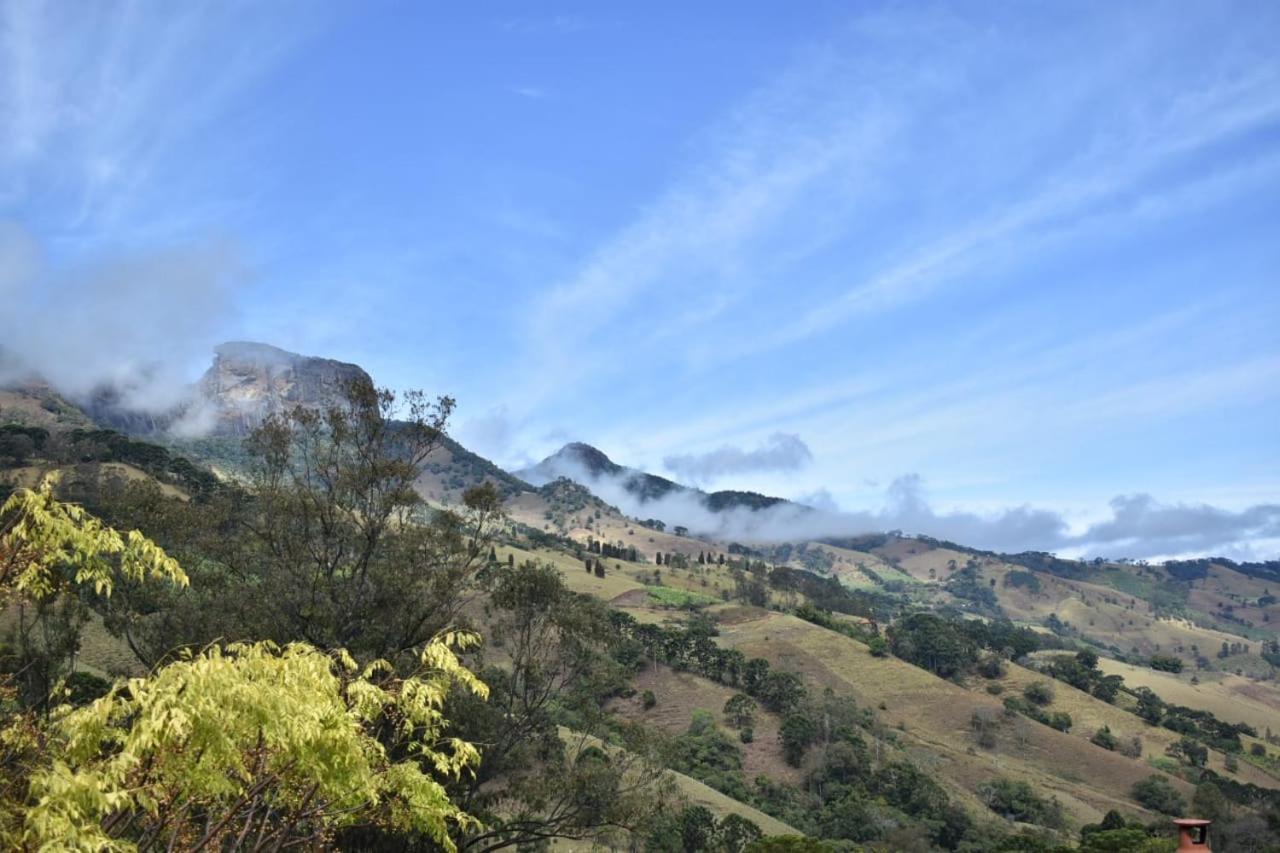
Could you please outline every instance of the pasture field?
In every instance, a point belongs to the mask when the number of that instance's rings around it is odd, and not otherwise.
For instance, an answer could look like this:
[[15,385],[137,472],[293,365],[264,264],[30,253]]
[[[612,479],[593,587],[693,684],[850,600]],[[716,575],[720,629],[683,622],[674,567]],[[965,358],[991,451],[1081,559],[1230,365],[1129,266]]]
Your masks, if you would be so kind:
[[[1175,674],[1158,671],[1100,657],[1099,666],[1105,673],[1121,675],[1129,687],[1148,687],[1168,702],[1208,711],[1223,720],[1249,724],[1262,733],[1267,727],[1280,732],[1280,692],[1273,683],[1262,683],[1232,674],[1203,672]],[[1193,673],[1200,679],[1200,684],[1191,684],[1190,678]]]
[[[982,691],[964,688],[893,657],[876,658],[861,643],[788,615],[740,608],[721,622],[721,642],[748,655],[765,657],[778,667],[797,672],[811,682],[850,696],[862,706],[874,708],[911,758],[933,774],[979,816],[986,811],[976,795],[977,786],[997,775],[1028,781],[1043,794],[1057,796],[1072,823],[1097,822],[1109,809],[1153,819],[1130,799],[1130,787],[1153,772],[1145,763],[1089,744],[1085,735],[1063,733],[1026,719],[1006,717],[1000,700]],[[1000,719],[997,747],[989,750],[977,747],[970,728],[974,711]],[[1101,706],[1094,713],[1137,719],[1082,693],[1077,701]],[[1175,778],[1172,783],[1189,797],[1192,787]]]

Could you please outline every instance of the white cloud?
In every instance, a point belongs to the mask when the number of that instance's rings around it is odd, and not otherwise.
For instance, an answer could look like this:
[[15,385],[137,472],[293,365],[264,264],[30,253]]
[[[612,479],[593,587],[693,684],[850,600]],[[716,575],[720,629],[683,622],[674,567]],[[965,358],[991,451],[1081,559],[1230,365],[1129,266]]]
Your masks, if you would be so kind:
[[0,315],[0,343],[19,358],[25,371],[36,373],[70,396],[84,397],[106,385],[122,392],[124,407],[154,412],[165,410],[186,398],[193,372],[208,363],[212,347],[235,314],[234,296],[244,278],[242,265],[233,246],[213,243],[104,256],[67,268],[54,268],[45,261],[33,236],[16,225],[0,222],[0,297],[6,308]]
[[694,483],[712,482],[726,476],[756,472],[795,471],[812,462],[813,455],[809,448],[798,435],[780,432],[775,432],[756,448],[748,450],[732,445],[724,445],[714,450],[697,454],[673,454],[664,458],[664,467],[678,477]]
[[639,518],[656,518],[718,540],[761,543],[810,540],[898,530],[909,535],[924,535],[975,548],[1000,552],[1045,551],[1091,556],[1142,558],[1206,555],[1259,554],[1259,547],[1280,537],[1280,504],[1257,504],[1234,511],[1205,504],[1163,503],[1146,494],[1118,496],[1111,501],[1109,515],[1074,531],[1062,512],[1024,505],[984,512],[936,509],[927,498],[922,479],[914,474],[897,477],[886,489],[878,509],[839,510],[827,492],[814,493],[809,503],[778,504],[761,510],[739,509],[717,512],[709,511],[698,492],[674,492],[657,499],[641,500],[629,489],[630,474],[596,476],[577,465],[556,472],[573,478],[628,515]]

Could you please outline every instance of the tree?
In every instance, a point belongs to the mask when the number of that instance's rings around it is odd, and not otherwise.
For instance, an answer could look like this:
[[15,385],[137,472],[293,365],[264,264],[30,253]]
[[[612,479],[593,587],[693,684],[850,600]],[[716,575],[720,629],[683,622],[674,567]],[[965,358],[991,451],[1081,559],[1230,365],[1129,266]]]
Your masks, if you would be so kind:
[[703,851],[712,849],[716,833],[716,824],[715,819],[710,810],[703,806],[694,805],[686,808],[681,814],[680,821],[681,842],[685,851]]
[[1127,826],[1119,828],[1097,831],[1084,836],[1079,848],[1080,853],[1168,853],[1172,848],[1172,841],[1150,835],[1144,828],[1136,826]]
[[1194,739],[1184,736],[1175,744],[1170,746],[1168,751],[1172,755],[1184,758],[1188,764],[1194,767],[1205,767],[1208,757],[1208,748]]
[[806,750],[818,736],[818,725],[807,715],[800,713],[792,713],[785,717],[780,728],[779,735],[785,760],[793,766],[799,766]]
[[796,707],[805,696],[805,689],[799,677],[792,672],[770,671],[760,680],[752,694],[768,709],[776,713],[787,713]]
[[23,467],[36,449],[35,443],[31,436],[21,433],[10,433],[0,435],[0,457],[7,457],[14,467]]
[[1132,794],[1136,802],[1148,808],[1169,815],[1183,815],[1186,810],[1186,803],[1183,797],[1165,777],[1154,774],[1132,785]]
[[770,672],[770,663],[764,658],[753,658],[743,663],[742,686],[749,695],[756,696],[764,680]]
[[[608,653],[617,636],[605,604],[596,599],[572,594],[553,565],[527,562],[515,569],[500,567],[493,575],[488,633],[492,644],[502,648],[503,666],[489,665],[480,670],[491,691],[486,702],[467,695],[452,697],[448,710],[457,737],[484,744],[481,762],[472,775],[462,777],[449,786],[459,807],[483,821],[484,828],[462,827],[455,840],[461,850],[488,851],[534,844],[557,838],[586,839],[643,822],[660,799],[658,786],[661,770],[650,759],[651,748],[642,729],[608,730],[602,705],[606,696],[617,694],[624,683],[621,668]],[[606,748],[598,735],[620,738],[628,749]],[[575,732],[561,731],[559,722],[572,719]]]
[[1192,813],[1197,817],[1213,821],[1219,824],[1227,822],[1231,817],[1231,806],[1219,787],[1213,783],[1206,781],[1196,786],[1191,805]]
[[952,678],[966,672],[977,660],[977,645],[958,626],[931,614],[917,613],[904,618],[890,627],[888,632],[890,648],[894,655],[945,678]]
[[731,813],[724,816],[721,820],[716,833],[719,845],[726,853],[740,853],[754,842],[763,837],[763,832],[754,822],[735,813]]
[[441,737],[447,723],[440,710],[450,689],[456,685],[483,697],[487,688],[462,666],[450,648],[475,644],[476,635],[450,634],[429,642],[421,653],[422,674],[408,679],[391,678],[385,662],[361,668],[348,654],[325,654],[307,645],[235,644],[168,665],[148,679],[134,679],[99,700],[60,719],[51,733],[52,762],[31,776],[31,805],[25,817],[26,838],[38,844],[54,842],[84,849],[110,846],[115,838],[129,839],[144,847],[160,842],[185,849],[237,849],[247,838],[271,847],[312,845],[357,822],[422,833],[450,850],[449,824],[473,825],[475,821],[455,806],[432,771],[454,778],[480,758],[471,743]]
[[244,443],[250,456],[256,511],[244,524],[270,561],[260,592],[272,609],[260,636],[285,639],[302,638],[322,649],[342,647],[373,657],[388,657],[415,648],[455,620],[472,597],[466,594],[484,561],[501,507],[500,494],[488,483],[464,494],[465,517],[448,511],[435,513],[428,524],[412,524],[423,501],[413,488],[429,455],[440,445],[454,401],[446,396],[431,401],[419,392],[407,392],[402,398],[363,379],[346,384],[342,402],[322,413],[300,408],[267,420]]
[[15,598],[44,599],[76,587],[88,587],[100,595],[110,595],[120,580],[161,580],[185,587],[188,583],[187,575],[173,558],[136,530],[122,535],[79,507],[59,501],[54,497],[57,476],[45,477],[36,489],[18,489],[0,507],[0,603],[8,603]]
[[1153,691],[1145,687],[1139,687],[1134,692],[1138,699],[1136,712],[1143,720],[1152,725],[1158,725],[1163,718],[1165,711],[1165,704]]
[[[467,741],[440,737],[447,723],[440,710],[448,692],[457,687],[483,697],[486,687],[459,663],[453,649],[475,644],[475,635],[457,632],[432,639],[418,653],[418,672],[400,679],[385,661],[360,666],[342,650],[325,653],[304,644],[239,644],[188,655],[148,676],[117,685],[83,708],[59,708],[48,721],[0,709],[0,770],[0,839],[11,848],[44,847],[109,850],[163,843],[168,847],[237,849],[247,840],[275,847],[315,844],[356,820],[424,834],[450,850],[447,824],[471,821],[448,798],[436,774],[455,776],[476,762],[479,754]],[[121,582],[165,581],[182,588],[189,578],[175,560],[135,530],[124,536],[78,508],[55,500],[52,479],[35,490],[18,490],[0,509],[0,605],[16,599],[43,599],[87,587],[108,598]]]
[[977,793],[991,810],[1010,820],[1037,824],[1053,828],[1060,826],[1063,821],[1062,809],[1056,799],[1046,800],[1040,797],[1028,783],[1004,778],[999,778],[979,786]]
[[156,666],[174,646],[201,647],[220,637],[269,639],[281,644],[301,640],[323,650],[346,649],[359,660],[388,659],[412,668],[415,649],[458,620],[480,591],[479,580],[501,519],[501,495],[490,483],[466,490],[460,510],[431,511],[414,489],[428,455],[439,446],[453,401],[445,396],[431,403],[417,391],[398,397],[365,381],[346,384],[341,402],[323,412],[301,409],[267,419],[244,443],[251,491],[232,487],[203,502],[164,499],[154,487],[128,490],[121,511],[146,521],[148,530],[189,568],[193,582],[191,595],[158,594],[126,584],[112,601],[107,626],[124,637],[144,665]]
[[90,614],[80,592],[84,588],[99,596],[108,598],[119,583],[150,583],[158,579],[183,588],[189,580],[176,561],[136,530],[122,535],[76,505],[55,498],[58,476],[45,477],[35,489],[17,489],[0,508],[0,611],[8,609],[13,613],[17,655],[12,668],[18,675],[17,689],[24,706],[47,710],[57,680],[68,674],[80,641],[80,633]]
[[733,727],[739,729],[747,728],[753,725],[757,708],[756,702],[744,693],[736,693],[727,700],[722,711]]

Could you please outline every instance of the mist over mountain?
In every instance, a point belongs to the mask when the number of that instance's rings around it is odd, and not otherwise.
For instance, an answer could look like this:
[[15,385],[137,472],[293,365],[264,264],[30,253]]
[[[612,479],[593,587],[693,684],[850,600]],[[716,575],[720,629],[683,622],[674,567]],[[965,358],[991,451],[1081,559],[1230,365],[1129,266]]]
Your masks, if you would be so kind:
[[[1072,525],[1060,512],[1024,505],[987,513],[935,508],[928,496],[926,481],[914,473],[898,477],[885,489],[879,506],[854,509],[839,507],[823,492],[808,503],[736,488],[708,491],[618,463],[593,445],[573,441],[531,467],[513,472],[515,479],[451,439],[449,455],[478,477],[499,482],[507,493],[519,493],[521,481],[537,487],[564,476],[635,519],[656,519],[666,526],[725,541],[773,543],[856,536],[893,530],[955,542],[988,552],[1046,551],[1086,557],[1152,558],[1218,556],[1243,561],[1265,559],[1267,554],[1238,543],[1280,541],[1280,504],[1259,504],[1232,511],[1207,504],[1165,503],[1148,494],[1117,495],[1108,505],[1108,514],[1086,525]],[[132,386],[100,385],[87,394],[69,395],[94,421],[133,435],[165,435],[180,439],[203,436],[242,437],[269,415],[286,413],[296,406],[322,410],[341,403],[344,383],[373,380],[359,365],[290,352],[265,343],[228,342],[215,346],[212,361],[199,380],[186,386],[180,401],[162,409],[137,406]],[[129,383],[146,383],[147,372],[134,373]],[[739,457],[717,450],[713,457],[726,459]],[[771,445],[782,449],[793,443],[777,439]]]
[[1273,540],[1280,537],[1280,505],[1263,504],[1236,512],[1205,505],[1167,504],[1143,494],[1116,497],[1110,504],[1110,516],[1075,530],[1059,512],[1025,506],[984,514],[959,510],[938,510],[929,502],[923,480],[918,475],[904,475],[888,485],[880,508],[851,510],[830,506],[820,507],[752,492],[727,490],[708,493],[644,471],[620,465],[589,443],[573,442],[529,468],[514,473],[537,486],[562,476],[579,483],[627,514],[640,519],[655,518],[670,527],[680,526],[698,534],[728,541],[770,543],[855,536],[891,530],[956,542],[982,550],[1009,553],[1028,551],[1065,552],[1089,557],[1104,556],[1141,558],[1217,554],[1248,560],[1256,557],[1250,552],[1241,553],[1233,546],[1242,539]]
[[655,517],[672,526],[682,526],[708,534],[737,528],[725,520],[738,511],[752,511],[785,505],[800,513],[811,512],[810,508],[779,498],[746,491],[724,490],[709,493],[644,471],[619,465],[597,448],[583,442],[571,442],[532,467],[513,472],[528,482],[540,486],[559,478],[567,478],[587,487],[600,497],[638,518]]
[[[321,411],[342,404],[345,386],[352,382],[372,382],[368,374],[359,366],[330,359],[296,354],[262,342],[225,342],[214,347],[212,362],[197,382],[186,386],[176,402],[164,409],[152,410],[136,406],[127,386],[101,385],[80,399],[85,411],[97,422],[135,434],[163,433],[182,438],[208,436],[245,436],[268,417],[289,412],[297,406]],[[129,381],[136,383],[146,383],[145,373]]]

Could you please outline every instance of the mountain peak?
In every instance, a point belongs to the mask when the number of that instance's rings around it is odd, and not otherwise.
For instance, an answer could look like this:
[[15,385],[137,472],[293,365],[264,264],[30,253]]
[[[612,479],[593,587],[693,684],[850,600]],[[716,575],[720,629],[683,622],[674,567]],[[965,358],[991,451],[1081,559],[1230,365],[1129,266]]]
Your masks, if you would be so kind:
[[671,496],[684,496],[687,500],[681,505],[686,509],[689,500],[713,514],[745,509],[755,511],[790,502],[753,492],[727,490],[710,493],[683,485],[667,478],[615,463],[601,450],[583,442],[570,442],[532,467],[515,474],[535,486],[542,486],[561,478],[569,479],[594,491],[602,488],[610,503],[616,503],[630,514],[640,517],[643,513],[658,511],[659,507],[644,506]]
[[604,452],[589,444],[582,442],[571,442],[566,444],[543,462],[549,462],[553,460],[581,465],[591,477],[597,477],[603,474],[617,474],[623,471],[623,467],[612,461]]
[[242,435],[271,414],[288,411],[295,407],[322,409],[341,404],[344,388],[350,381],[371,381],[369,375],[357,365],[324,358],[299,355],[265,343],[236,341],[216,346],[214,362],[199,382],[200,396],[212,405],[216,414],[215,432]]

